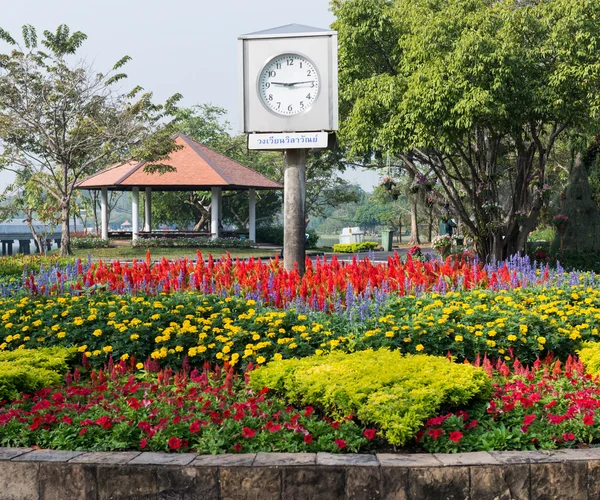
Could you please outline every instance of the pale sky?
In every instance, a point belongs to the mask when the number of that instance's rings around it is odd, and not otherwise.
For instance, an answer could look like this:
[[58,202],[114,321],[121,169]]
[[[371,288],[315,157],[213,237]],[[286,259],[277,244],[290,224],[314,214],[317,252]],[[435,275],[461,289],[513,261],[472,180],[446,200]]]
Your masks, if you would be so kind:
[[[24,0],[17,1],[0,0],[0,25],[19,41],[22,24],[34,25],[40,34],[47,29],[54,31],[59,24],[67,24],[72,30],[86,33],[88,38],[78,53],[99,71],[108,71],[117,60],[126,54],[134,58],[123,70],[129,75],[128,86],[140,85],[154,93],[156,100],[161,102],[176,92],[183,94],[182,106],[211,102],[228,110],[228,119],[236,128],[239,121],[237,39],[238,35],[292,23],[328,28],[334,19],[327,0],[183,0],[175,1],[153,0]],[[352,171],[344,176],[369,191],[378,181],[378,173]],[[0,188],[9,182],[8,174],[4,172],[0,174]],[[7,51],[7,46],[0,42],[0,52]]]

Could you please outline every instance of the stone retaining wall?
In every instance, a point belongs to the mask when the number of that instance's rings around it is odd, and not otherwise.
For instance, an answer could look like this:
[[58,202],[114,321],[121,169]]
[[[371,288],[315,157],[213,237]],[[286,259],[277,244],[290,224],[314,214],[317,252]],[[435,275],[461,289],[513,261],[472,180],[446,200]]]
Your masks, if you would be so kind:
[[322,499],[433,500],[437,499],[506,500],[600,499],[600,449],[590,449],[547,452],[508,452],[420,455],[383,454],[373,455],[337,455],[326,453],[267,453],[213,456],[209,455],[152,453],[148,452],[90,453],[9,448],[0,448],[0,499],[102,500],[107,499],[231,500],[252,499],[269,500],[294,499],[303,500]]

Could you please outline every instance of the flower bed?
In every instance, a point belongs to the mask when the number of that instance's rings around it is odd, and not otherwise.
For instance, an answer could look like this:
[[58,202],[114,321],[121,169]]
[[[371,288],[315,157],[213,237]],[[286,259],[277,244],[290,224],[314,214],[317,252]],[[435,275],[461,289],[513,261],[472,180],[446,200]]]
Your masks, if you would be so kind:
[[255,393],[245,387],[245,382],[230,370],[174,372],[170,369],[133,376],[133,366],[122,363],[110,366],[107,371],[91,372],[91,378],[82,379],[79,370],[67,378],[65,386],[48,388],[0,406],[0,444],[4,446],[37,446],[43,448],[100,451],[138,449],[156,451],[195,451],[200,453],[249,452],[256,451],[356,451],[368,449],[370,440],[374,438],[374,431],[360,427],[350,418],[335,421],[318,416],[311,407],[297,409],[272,396],[265,389]]

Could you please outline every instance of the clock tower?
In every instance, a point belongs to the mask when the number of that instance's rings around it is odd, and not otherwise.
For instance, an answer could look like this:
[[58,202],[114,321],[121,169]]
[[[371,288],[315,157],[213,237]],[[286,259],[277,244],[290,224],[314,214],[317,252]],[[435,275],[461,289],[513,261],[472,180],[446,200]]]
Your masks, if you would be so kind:
[[333,31],[295,24],[275,28],[239,36],[240,91],[241,95],[241,120],[243,132],[248,134],[248,148],[260,150],[282,150],[284,155],[284,267],[290,271],[296,264],[301,274],[304,270],[306,221],[305,213],[306,149],[328,148],[330,134],[338,129],[338,85],[337,32]]

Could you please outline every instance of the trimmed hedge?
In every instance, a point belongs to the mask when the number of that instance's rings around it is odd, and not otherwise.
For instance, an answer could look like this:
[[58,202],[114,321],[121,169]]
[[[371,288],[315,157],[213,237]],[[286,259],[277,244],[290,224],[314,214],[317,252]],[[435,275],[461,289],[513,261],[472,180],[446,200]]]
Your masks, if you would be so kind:
[[196,238],[159,238],[139,239],[133,242],[133,247],[150,248],[226,248],[252,248],[252,243],[248,240],[244,240],[233,238],[222,238],[214,239],[200,237]]
[[380,245],[376,242],[367,241],[367,242],[358,243],[350,244],[335,244],[333,247],[333,251],[337,253],[356,253],[363,250],[369,250],[374,249]]
[[403,445],[413,437],[426,420],[438,414],[441,407],[458,407],[474,399],[484,400],[491,395],[491,380],[483,371],[470,365],[453,363],[446,358],[423,355],[403,355],[397,351],[382,349],[376,351],[370,350],[349,354],[337,353],[326,356],[316,356],[272,362],[250,374],[250,385],[257,390],[267,387],[279,393],[290,403],[305,404],[318,406],[334,417],[343,417],[353,413],[365,424],[373,424],[379,427],[386,439],[393,445]]
[[73,248],[82,249],[105,248],[111,247],[109,240],[91,236],[87,237],[75,237],[71,238],[71,245]]
[[52,348],[28,349],[0,352],[0,401],[14,399],[22,392],[27,393],[33,392],[43,388],[61,383],[69,368],[69,362],[75,358],[77,351],[73,349],[54,347]]

